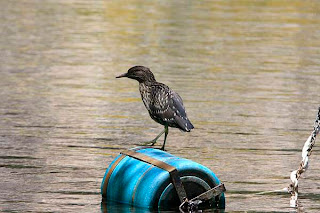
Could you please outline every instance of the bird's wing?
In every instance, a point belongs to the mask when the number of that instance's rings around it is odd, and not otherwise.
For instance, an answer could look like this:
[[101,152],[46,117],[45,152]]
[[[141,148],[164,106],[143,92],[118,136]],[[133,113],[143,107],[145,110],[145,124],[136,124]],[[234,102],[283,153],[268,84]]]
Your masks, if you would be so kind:
[[164,121],[168,121],[169,119],[174,117],[174,112],[172,108],[172,101],[170,95],[171,90],[165,85],[161,84],[159,84],[152,87],[151,94],[152,98],[149,107],[152,113],[153,114],[158,117],[164,120]]
[[181,98],[178,94],[173,91],[172,92],[172,97],[173,102],[172,106],[173,106],[175,113],[173,114],[177,115],[175,117],[175,122],[181,130],[185,131],[189,131],[194,128],[194,127],[188,118],[186,114],[185,107],[183,106],[183,102]]
[[159,118],[168,123],[175,124],[179,128],[185,131],[188,131],[193,128],[192,124],[190,122],[187,117],[184,106],[183,107],[183,102],[180,96],[175,92],[171,90],[165,85],[160,84],[162,85],[157,85],[157,87],[153,89],[152,88],[151,94],[153,97],[153,103],[150,104],[150,109],[152,113],[155,116]]

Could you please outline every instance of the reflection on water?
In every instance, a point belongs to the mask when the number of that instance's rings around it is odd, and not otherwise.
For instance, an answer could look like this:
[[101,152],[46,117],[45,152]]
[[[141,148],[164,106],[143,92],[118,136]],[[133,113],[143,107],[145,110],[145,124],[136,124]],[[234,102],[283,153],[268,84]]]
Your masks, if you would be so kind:
[[[101,212],[104,213],[111,213],[115,212],[120,213],[126,213],[130,212],[137,213],[158,213],[161,211],[154,211],[137,207],[133,207],[129,205],[122,204],[111,202],[106,202],[108,203],[102,202],[101,203]],[[223,213],[226,211],[222,209],[216,209],[214,210],[204,210],[202,211],[209,212],[219,213]],[[160,212],[169,213],[173,213],[177,211],[162,211]]]
[[[289,211],[289,195],[281,194],[255,195],[256,192],[284,188],[289,182],[288,177],[291,170],[297,168],[300,158],[300,150],[310,133],[320,100],[320,76],[319,72],[320,36],[319,1],[213,1],[144,1],[140,0],[116,1],[90,1],[74,0],[64,1],[42,0],[1,0],[1,9],[0,106],[0,211],[100,212],[101,207],[100,184],[107,166],[122,149],[129,148],[154,137],[162,128],[150,119],[139,97],[137,83],[133,81],[118,81],[113,78],[135,64],[149,66],[159,81],[165,83],[181,95],[195,129],[189,134],[172,129],[168,138],[167,148],[170,153],[199,162],[212,169],[227,186],[227,211]],[[307,212],[318,212],[320,208],[319,187],[320,164],[319,149],[315,147],[308,171],[300,182],[300,195],[302,204]]]

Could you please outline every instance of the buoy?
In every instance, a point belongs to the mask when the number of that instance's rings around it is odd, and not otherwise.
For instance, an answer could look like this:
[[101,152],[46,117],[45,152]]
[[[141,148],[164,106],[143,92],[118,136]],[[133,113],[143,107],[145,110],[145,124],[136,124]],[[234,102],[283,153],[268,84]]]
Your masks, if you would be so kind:
[[103,202],[111,201],[154,210],[167,210],[186,209],[195,207],[200,209],[211,208],[225,209],[224,186],[213,172],[205,166],[187,159],[181,158],[161,150],[148,147],[139,147],[133,149],[122,151],[113,161],[106,170],[101,187],[101,193],[103,198]]

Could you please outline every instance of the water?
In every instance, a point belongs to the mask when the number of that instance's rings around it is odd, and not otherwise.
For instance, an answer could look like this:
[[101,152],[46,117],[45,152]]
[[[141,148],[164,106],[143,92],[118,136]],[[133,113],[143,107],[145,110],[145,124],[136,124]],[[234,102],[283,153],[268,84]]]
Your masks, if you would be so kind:
[[[320,3],[316,1],[146,1],[139,0],[113,1],[1,0],[0,111],[0,211],[6,212],[101,212],[100,184],[106,168],[120,151],[151,139],[161,131],[162,127],[150,119],[140,99],[137,82],[127,79],[115,79],[116,75],[126,72],[132,65],[144,65],[150,67],[159,81],[165,83],[180,94],[184,100],[188,115],[196,128],[190,133],[183,133],[176,129],[170,129],[166,148],[170,153],[196,161],[212,169],[227,186],[227,211],[289,212],[289,195],[278,193],[257,195],[258,192],[281,189],[288,185],[290,172],[299,166],[301,147],[311,132],[320,101],[320,58]],[[300,200],[306,212],[319,212],[320,208],[320,151],[316,143],[308,171],[300,181]],[[124,206],[124,211],[139,211]]]

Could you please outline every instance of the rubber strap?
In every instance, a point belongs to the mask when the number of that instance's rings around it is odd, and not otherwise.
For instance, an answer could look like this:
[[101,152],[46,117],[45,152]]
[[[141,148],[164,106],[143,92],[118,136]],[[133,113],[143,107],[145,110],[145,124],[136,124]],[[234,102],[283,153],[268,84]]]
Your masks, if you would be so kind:
[[[102,190],[102,194],[103,198],[105,198],[107,193],[108,184],[110,177],[114,170],[121,161],[122,159],[126,157],[126,155],[123,155],[119,157],[114,163],[111,167],[107,174],[105,179],[104,182],[103,188]],[[138,147],[133,150],[138,150],[148,148],[152,148],[150,147]]]
[[112,173],[116,167],[120,162],[120,161],[127,156],[123,155],[119,157],[114,163],[109,170],[104,181],[104,183],[102,191],[102,197],[105,198],[107,193],[108,184],[110,177]]
[[151,157],[138,152],[137,152],[130,150],[126,150],[120,153],[127,156],[129,156],[136,159],[153,165],[164,170],[169,172],[172,182],[175,188],[179,198],[181,204],[182,203],[183,203],[187,197],[187,195],[182,183],[178,172],[176,168],[164,162]]
[[191,201],[200,200],[204,201],[212,199],[212,198],[217,196],[226,191],[226,189],[223,183],[222,183],[218,185],[205,192],[190,200]]
[[[216,207],[219,207],[218,204],[220,197],[221,193],[225,192],[226,190],[224,184],[220,183],[222,184],[220,184],[201,194],[190,200],[185,200],[179,207],[180,212],[198,212],[198,205],[202,203],[212,199],[215,197],[216,199]],[[218,197],[218,201],[217,199]]]

